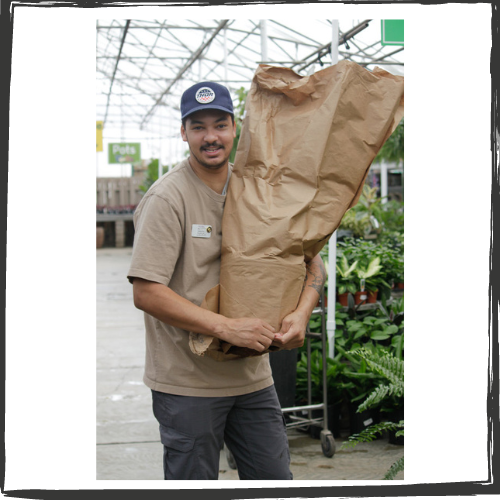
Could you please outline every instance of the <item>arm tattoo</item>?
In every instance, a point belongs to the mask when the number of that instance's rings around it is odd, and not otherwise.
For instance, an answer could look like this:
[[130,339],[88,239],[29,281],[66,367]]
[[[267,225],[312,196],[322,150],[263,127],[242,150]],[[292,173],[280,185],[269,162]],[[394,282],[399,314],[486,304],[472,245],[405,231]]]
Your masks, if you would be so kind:
[[307,284],[314,289],[320,294],[326,280],[326,271],[324,266],[322,260],[317,262],[311,261],[306,265],[306,274],[303,289],[304,290]]

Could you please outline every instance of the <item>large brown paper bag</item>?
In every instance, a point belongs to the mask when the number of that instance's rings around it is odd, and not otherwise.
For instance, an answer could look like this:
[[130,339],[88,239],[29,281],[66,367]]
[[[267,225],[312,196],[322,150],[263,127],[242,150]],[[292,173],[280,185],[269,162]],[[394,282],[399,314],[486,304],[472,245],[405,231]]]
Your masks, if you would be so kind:
[[[372,161],[403,116],[404,98],[404,78],[377,68],[372,72],[350,61],[345,60],[304,78],[287,68],[260,65],[256,70],[246,102],[245,115],[227,195],[222,224],[222,244],[220,284],[208,292],[202,306],[230,318],[257,317],[266,321],[279,331],[283,318],[296,308],[304,284],[305,264],[319,252],[339,225],[346,211],[357,203]],[[190,346],[193,352],[222,360],[264,354],[250,349],[237,347],[210,336],[190,333]]]

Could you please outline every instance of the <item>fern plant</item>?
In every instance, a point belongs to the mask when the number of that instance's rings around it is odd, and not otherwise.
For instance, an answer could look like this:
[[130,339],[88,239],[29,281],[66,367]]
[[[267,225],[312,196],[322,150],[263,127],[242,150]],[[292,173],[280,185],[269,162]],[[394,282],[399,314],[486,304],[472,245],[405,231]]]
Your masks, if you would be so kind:
[[[387,383],[381,382],[368,396],[365,400],[358,408],[358,412],[377,406],[389,397],[394,396],[404,398],[404,361],[395,357],[390,352],[374,352],[362,347],[349,352],[352,356],[357,356],[365,360],[368,366],[372,372],[382,377]],[[368,427],[358,434],[354,434],[350,436],[348,441],[343,444],[342,448],[353,447],[362,442],[370,442],[385,431],[396,431],[396,437],[400,436],[404,436],[404,419],[397,422],[381,422]],[[394,479],[397,473],[404,470],[404,457],[402,457],[394,463],[384,477],[385,480]]]

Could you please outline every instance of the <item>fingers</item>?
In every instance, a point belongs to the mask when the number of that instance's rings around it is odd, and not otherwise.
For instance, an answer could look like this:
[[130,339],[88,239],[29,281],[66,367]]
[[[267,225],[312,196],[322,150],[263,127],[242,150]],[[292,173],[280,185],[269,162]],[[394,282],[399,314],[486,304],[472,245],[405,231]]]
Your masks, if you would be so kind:
[[259,352],[262,352],[269,348],[271,344],[270,342],[268,346],[267,343],[268,342],[260,343],[261,342],[257,343],[255,348],[253,348]]
[[260,319],[248,318],[238,318],[230,321],[233,326],[232,333],[227,337],[229,342],[242,347],[247,347],[262,352],[268,348],[274,340],[274,338],[276,331],[270,324]]
[[274,336],[276,332],[275,328],[273,327],[268,323],[261,320],[259,321],[261,321],[263,330],[262,330],[264,334],[270,338],[274,338]]
[[275,337],[271,338],[267,337],[269,336],[261,336],[257,341],[257,351],[258,349],[260,353],[270,347]]
[[289,350],[294,348],[301,347],[304,343],[305,333],[302,329],[290,328],[288,332],[277,338],[275,336],[275,340],[279,341],[284,348]]
[[257,339],[256,337],[257,343],[256,350],[262,352],[271,346],[272,342],[274,341],[275,335],[275,330],[272,326],[265,322],[262,322],[257,329]]

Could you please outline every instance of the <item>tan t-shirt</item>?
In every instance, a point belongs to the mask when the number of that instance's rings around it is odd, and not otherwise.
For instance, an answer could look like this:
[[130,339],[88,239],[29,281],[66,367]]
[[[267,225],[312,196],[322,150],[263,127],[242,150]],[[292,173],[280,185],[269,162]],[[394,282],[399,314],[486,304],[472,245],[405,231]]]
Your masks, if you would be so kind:
[[[127,276],[131,282],[136,277],[164,284],[196,305],[200,305],[207,291],[219,283],[221,243],[222,235],[221,226],[225,197],[212,190],[199,179],[190,166],[188,160],[184,160],[168,173],[161,177],[146,193],[136,209],[134,216],[135,232],[131,265]],[[216,361],[209,357],[201,357],[191,352],[188,344],[190,332],[166,324],[145,313],[146,339],[146,353],[144,383],[153,390],[179,395],[198,396],[232,396],[250,393],[270,386],[273,382],[268,355],[225,361]],[[211,226],[211,231],[206,231],[207,226]]]

